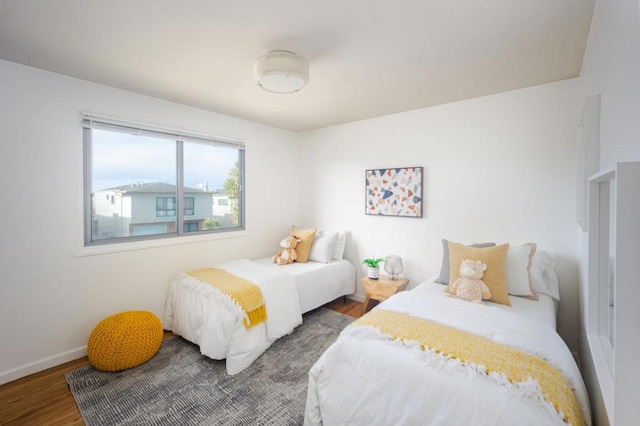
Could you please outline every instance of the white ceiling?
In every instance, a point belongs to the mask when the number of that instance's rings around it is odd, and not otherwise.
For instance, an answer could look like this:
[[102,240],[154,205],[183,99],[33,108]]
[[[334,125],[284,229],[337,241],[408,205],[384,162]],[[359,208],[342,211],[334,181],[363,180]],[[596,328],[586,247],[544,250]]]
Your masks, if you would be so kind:
[[[595,0],[321,0],[0,0],[0,58],[212,111],[296,131],[302,131],[425,107],[579,76]],[[291,50],[310,61],[310,83],[302,92],[283,96],[262,91],[253,80],[253,63],[256,58],[274,49]]]

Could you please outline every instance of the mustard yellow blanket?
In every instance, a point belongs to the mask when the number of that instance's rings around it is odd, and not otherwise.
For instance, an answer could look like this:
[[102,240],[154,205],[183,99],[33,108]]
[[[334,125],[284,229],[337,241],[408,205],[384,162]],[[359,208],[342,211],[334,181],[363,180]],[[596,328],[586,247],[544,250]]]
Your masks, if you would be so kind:
[[202,282],[212,285],[227,295],[245,312],[247,316],[244,321],[244,326],[248,329],[263,322],[267,319],[267,314],[261,290],[257,285],[228,272],[217,268],[204,268],[186,273]]
[[522,383],[532,379],[536,381],[540,387],[544,399],[552,404],[565,421],[573,425],[583,425],[582,415],[569,383],[562,373],[547,362],[537,357],[510,346],[494,342],[479,336],[434,322],[389,310],[377,309],[358,319],[354,324],[362,326],[372,326],[382,333],[395,339],[417,342],[423,350],[431,350],[450,358],[456,359],[466,364],[473,364],[485,366],[486,374],[495,373],[507,378],[511,383]]

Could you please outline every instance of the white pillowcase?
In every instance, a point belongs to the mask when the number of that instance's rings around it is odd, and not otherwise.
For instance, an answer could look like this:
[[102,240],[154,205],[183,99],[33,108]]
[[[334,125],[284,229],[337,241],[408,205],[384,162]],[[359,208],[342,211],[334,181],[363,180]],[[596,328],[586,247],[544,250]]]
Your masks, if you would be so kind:
[[535,254],[536,244],[529,244],[522,246],[510,246],[506,255],[505,268],[508,293],[515,296],[534,296],[532,291],[529,272],[532,264],[532,256]]
[[310,249],[309,260],[317,262],[328,263],[332,260],[336,243],[338,236],[338,232],[331,232],[321,231],[317,232]]
[[536,292],[544,294],[556,300],[560,301],[558,277],[555,271],[556,257],[549,253],[538,250],[534,255],[531,270],[531,276],[534,289]]
[[341,231],[337,233],[337,239],[335,244],[332,258],[335,260],[340,260],[344,258],[344,252],[346,247],[347,233],[346,231]]

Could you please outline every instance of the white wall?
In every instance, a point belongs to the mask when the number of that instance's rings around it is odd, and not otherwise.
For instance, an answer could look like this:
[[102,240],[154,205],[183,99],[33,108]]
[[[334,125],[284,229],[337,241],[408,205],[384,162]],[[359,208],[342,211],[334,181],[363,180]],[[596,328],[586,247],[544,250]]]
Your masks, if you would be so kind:
[[597,1],[582,70],[581,77],[585,96],[601,94],[601,125],[600,164],[601,170],[612,168],[618,161],[631,161],[640,159],[640,31],[639,2],[635,0]]
[[[294,133],[135,94],[0,60],[0,191],[3,201],[0,217],[2,226],[0,270],[0,384],[82,355],[91,329],[105,316],[124,310],[149,310],[161,317],[168,284],[176,272],[235,257],[255,258],[276,253],[281,236],[287,232],[298,211],[298,201],[289,194],[297,192],[295,166],[299,157],[299,136]],[[81,257],[83,236],[83,159],[79,111],[84,111],[244,141],[246,145],[247,232],[238,238],[199,241],[192,243]],[[290,182],[291,192],[274,190],[269,182]]]
[[[557,254],[562,298],[559,313],[559,332],[572,350],[577,349],[578,323],[578,275],[577,230],[575,219],[575,186],[576,176],[575,127],[579,117],[579,85],[576,79],[550,84],[303,133],[301,170],[303,170],[301,225],[350,230],[351,236],[346,252],[348,259],[357,265],[366,257],[398,254],[404,259],[406,276],[416,285],[439,272],[442,258],[441,239],[445,238],[466,243],[481,241],[509,242],[517,245],[532,241],[538,243],[539,248]],[[370,216],[364,215],[364,177],[366,169],[423,165],[424,169],[424,217],[420,219]],[[364,268],[359,268],[359,278],[364,274]],[[359,283],[358,294],[364,295]]]
[[[613,0],[609,1],[597,1],[582,69],[581,78],[584,96],[601,94],[600,133],[600,169],[604,170],[612,168],[616,162],[640,160],[640,17],[639,2],[635,0]],[[583,333],[580,349],[583,372],[591,400],[594,420],[601,425],[609,424],[594,369],[593,362],[586,338]],[[581,265],[580,277],[582,314],[581,319],[581,333],[586,326],[586,284],[585,280],[587,267],[587,236],[581,232],[579,246]],[[635,389],[627,389],[629,395],[635,394]]]

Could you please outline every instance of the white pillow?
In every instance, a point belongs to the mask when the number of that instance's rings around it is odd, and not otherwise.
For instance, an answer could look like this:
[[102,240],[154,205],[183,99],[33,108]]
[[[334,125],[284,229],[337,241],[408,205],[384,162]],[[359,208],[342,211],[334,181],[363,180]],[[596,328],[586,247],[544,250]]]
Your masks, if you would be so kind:
[[535,243],[521,246],[510,246],[507,253],[505,264],[505,268],[508,294],[516,296],[523,296],[534,297],[529,273],[532,265],[532,258],[536,249]]
[[328,263],[331,261],[338,236],[338,232],[332,232],[320,231],[322,232],[317,232],[310,249],[309,260],[317,262]]
[[332,258],[335,260],[340,260],[344,258],[344,252],[346,247],[347,233],[346,231],[341,231],[337,233],[337,239],[335,244]]
[[560,299],[558,277],[555,271],[556,257],[549,253],[537,250],[534,255],[531,270],[531,276],[534,290],[539,293],[545,294],[559,301]]

